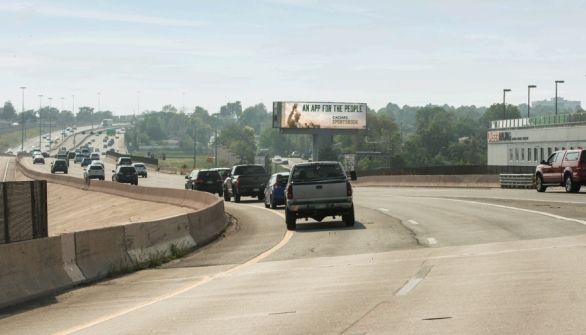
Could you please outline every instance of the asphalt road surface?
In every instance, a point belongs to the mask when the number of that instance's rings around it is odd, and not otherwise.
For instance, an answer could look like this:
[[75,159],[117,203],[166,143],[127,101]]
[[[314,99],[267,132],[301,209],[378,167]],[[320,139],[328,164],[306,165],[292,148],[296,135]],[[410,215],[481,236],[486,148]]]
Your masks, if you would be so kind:
[[[282,206],[275,210],[265,209],[262,203],[245,197],[240,204],[228,203],[225,210],[239,219],[219,240],[181,259],[160,267],[113,279],[0,311],[0,328],[3,334],[143,334],[147,333],[176,334],[426,334],[527,334],[582,333],[586,326],[586,271],[581,265],[586,260],[583,251],[586,245],[585,194],[565,194],[561,188],[538,194],[533,190],[388,188],[355,188],[356,226],[346,228],[339,220],[299,221],[297,232],[286,232]],[[156,173],[150,179],[180,178]]]

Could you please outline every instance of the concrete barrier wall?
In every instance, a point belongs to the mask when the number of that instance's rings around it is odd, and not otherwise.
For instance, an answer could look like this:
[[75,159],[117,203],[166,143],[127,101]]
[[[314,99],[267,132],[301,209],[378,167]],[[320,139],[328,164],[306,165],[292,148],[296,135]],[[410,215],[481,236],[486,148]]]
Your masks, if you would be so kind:
[[356,181],[352,182],[353,186],[375,186],[408,187],[451,187],[496,188],[500,188],[500,184],[499,175],[389,175],[387,176],[377,176],[361,177]]
[[[192,208],[194,212],[153,221],[79,232],[53,237],[0,245],[0,308],[8,306],[71,287],[82,282],[92,282],[106,277],[110,271],[130,268],[138,262],[146,261],[151,255],[169,255],[171,245],[193,249],[215,239],[228,223],[224,210],[223,200],[207,193],[173,189],[159,189],[155,192],[148,188],[102,181],[91,181],[90,191],[101,192],[141,200],[164,203]],[[17,161],[17,168],[26,177],[78,188],[82,188],[86,185],[83,179],[67,176],[41,173],[28,168]]]
[[121,268],[132,264],[126,248],[125,226],[117,226],[80,232],[75,232],[76,254],[76,262],[86,281],[98,280],[106,277],[111,267],[115,266]]
[[73,282],[64,269],[62,256],[61,237],[52,237],[0,245],[0,308],[8,306],[71,287]]
[[189,220],[186,214],[156,221],[125,225],[126,247],[128,254],[133,262],[142,262],[148,259],[153,255],[168,255],[171,243],[179,247],[194,249],[197,245],[190,234]]

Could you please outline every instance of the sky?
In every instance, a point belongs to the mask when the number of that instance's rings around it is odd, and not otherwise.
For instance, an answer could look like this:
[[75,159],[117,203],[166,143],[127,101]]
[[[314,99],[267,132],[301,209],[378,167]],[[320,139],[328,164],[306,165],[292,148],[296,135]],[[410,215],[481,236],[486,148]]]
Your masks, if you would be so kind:
[[20,112],[22,104],[22,86],[26,87],[24,100],[25,110],[48,105],[50,96],[54,107],[71,110],[74,95],[75,108],[88,106],[125,115],[146,110],[159,110],[167,104],[190,110],[199,105],[214,114],[227,102],[240,101],[245,108],[263,102],[270,112],[274,101],[361,102],[374,109],[383,108],[389,101],[401,106],[435,104],[489,106],[503,101],[503,89],[511,89],[506,98],[507,103],[518,104],[527,102],[528,85],[537,85],[531,92],[531,101],[549,99],[555,96],[555,80],[565,80],[558,87],[558,95],[569,100],[586,101],[586,1],[490,1],[460,0],[404,1],[342,0],[142,1],[22,1],[0,0],[0,103],[10,100]]

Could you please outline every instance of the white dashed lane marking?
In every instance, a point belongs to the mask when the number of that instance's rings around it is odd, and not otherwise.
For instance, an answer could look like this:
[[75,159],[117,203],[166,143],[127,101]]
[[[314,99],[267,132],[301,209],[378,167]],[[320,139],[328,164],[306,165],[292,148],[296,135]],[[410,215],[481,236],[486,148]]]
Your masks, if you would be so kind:
[[427,238],[430,245],[435,244],[437,244],[437,240],[436,242],[435,238]]
[[408,220],[409,223],[416,225],[419,223],[414,220]]
[[387,212],[390,210],[383,208],[379,208],[379,210]]

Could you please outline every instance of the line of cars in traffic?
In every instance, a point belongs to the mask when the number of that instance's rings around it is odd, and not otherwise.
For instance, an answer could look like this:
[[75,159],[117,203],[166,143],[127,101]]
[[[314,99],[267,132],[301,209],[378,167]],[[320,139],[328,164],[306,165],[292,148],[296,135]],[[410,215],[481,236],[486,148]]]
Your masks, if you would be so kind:
[[240,165],[231,168],[217,168],[197,170],[193,170],[189,175],[185,176],[185,190],[195,190],[212,193],[224,198],[225,201],[230,201],[233,197],[235,202],[240,202],[242,196],[256,197],[259,200],[264,200],[266,207],[274,209],[279,205],[284,205],[284,187],[289,174],[287,173],[276,173],[271,176],[267,174],[263,166],[250,164]]

